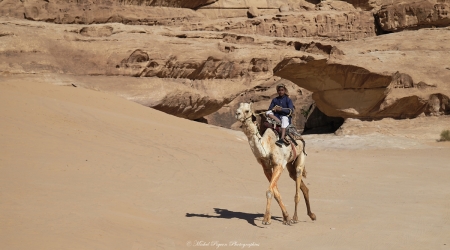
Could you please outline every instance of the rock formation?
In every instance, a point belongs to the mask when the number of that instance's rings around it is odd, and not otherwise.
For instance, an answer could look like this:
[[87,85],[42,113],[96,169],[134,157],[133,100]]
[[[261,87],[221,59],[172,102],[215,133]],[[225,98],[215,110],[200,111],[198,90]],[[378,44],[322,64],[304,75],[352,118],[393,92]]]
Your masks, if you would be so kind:
[[214,21],[200,25],[196,24],[190,27],[186,25],[185,30],[202,30],[222,32],[235,32],[241,34],[248,34],[278,37],[316,37],[314,38],[324,37],[339,41],[359,39],[376,35],[375,24],[373,15],[368,12],[344,11],[311,11],[309,12],[298,12],[284,14],[284,13],[270,17],[266,16],[250,19],[231,21],[226,23]]
[[398,31],[406,29],[415,29],[427,27],[445,27],[450,25],[450,1],[442,0],[444,1],[428,0],[410,3],[401,3],[385,6],[382,7],[377,13],[377,19],[382,30],[390,32],[394,31]]
[[[287,82],[296,106],[294,122],[307,130],[339,124],[345,117],[369,120],[387,118],[412,118],[422,115],[432,116],[449,114],[450,78],[450,43],[448,9],[448,0],[408,1],[393,4],[391,0],[341,1],[285,0],[252,2],[218,0],[178,1],[92,0],[80,1],[58,0],[2,0],[0,6],[0,76],[5,77],[17,74],[41,74],[55,84],[79,86],[112,93],[153,108],[181,117],[194,120],[203,119],[209,123],[226,127],[236,126],[233,113],[238,102],[253,101],[258,111],[263,111],[276,94],[274,87],[279,80]],[[314,103],[317,108],[311,111],[310,121],[305,125],[309,107]]]

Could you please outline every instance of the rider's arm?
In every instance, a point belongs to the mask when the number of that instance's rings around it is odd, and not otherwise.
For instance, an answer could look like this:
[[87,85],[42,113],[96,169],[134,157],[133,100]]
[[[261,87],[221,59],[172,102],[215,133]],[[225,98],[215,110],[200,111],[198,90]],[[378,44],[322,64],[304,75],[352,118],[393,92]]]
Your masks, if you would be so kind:
[[275,107],[275,103],[273,98],[271,102],[271,103],[268,109],[269,110],[271,110]]
[[287,108],[283,108],[281,111],[277,112],[281,114],[284,116],[286,116],[291,115],[294,109],[294,107],[291,99],[289,97],[287,100]]

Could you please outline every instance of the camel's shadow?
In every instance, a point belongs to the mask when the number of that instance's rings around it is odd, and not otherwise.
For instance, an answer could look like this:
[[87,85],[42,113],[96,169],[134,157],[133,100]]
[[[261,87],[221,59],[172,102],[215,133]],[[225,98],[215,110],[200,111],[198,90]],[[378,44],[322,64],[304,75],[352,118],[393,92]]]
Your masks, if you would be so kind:
[[[186,217],[193,217],[214,218],[231,219],[235,218],[240,219],[247,221],[250,224],[257,227],[263,228],[262,226],[258,226],[255,222],[257,218],[263,218],[264,214],[258,213],[258,214],[239,212],[232,211],[225,209],[218,208],[214,208],[214,210],[217,215],[201,214],[190,213],[186,213]],[[282,222],[282,218],[281,217],[271,216],[272,220],[276,220]]]

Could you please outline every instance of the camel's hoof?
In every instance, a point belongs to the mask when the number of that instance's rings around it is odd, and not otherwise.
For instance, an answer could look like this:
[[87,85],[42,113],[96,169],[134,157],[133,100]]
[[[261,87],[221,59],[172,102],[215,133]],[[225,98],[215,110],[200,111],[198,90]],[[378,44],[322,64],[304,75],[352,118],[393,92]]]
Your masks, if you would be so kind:
[[291,220],[289,216],[285,216],[283,219],[283,224],[286,225],[290,225],[291,224]]
[[272,223],[269,221],[263,221],[262,224],[265,225],[269,225]]
[[309,216],[314,222],[316,219],[316,215],[313,213],[312,212]]
[[291,223],[295,224],[299,222],[298,219],[297,215],[294,215],[291,221]]

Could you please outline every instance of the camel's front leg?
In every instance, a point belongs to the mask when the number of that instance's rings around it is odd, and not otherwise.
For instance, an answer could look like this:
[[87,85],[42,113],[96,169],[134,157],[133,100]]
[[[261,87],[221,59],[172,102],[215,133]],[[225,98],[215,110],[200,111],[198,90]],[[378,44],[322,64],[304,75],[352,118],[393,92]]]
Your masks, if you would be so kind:
[[271,215],[270,211],[271,201],[273,195],[280,206],[281,209],[283,214],[283,224],[290,224],[290,221],[288,213],[281,199],[281,196],[278,190],[277,186],[277,182],[279,178],[281,175],[283,168],[280,166],[278,166],[274,168],[273,172],[269,169],[265,169],[264,171],[266,176],[270,183],[269,188],[266,193],[267,202],[265,216],[264,214],[263,224],[268,226],[271,222]]

